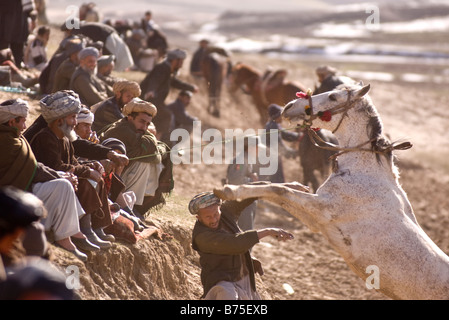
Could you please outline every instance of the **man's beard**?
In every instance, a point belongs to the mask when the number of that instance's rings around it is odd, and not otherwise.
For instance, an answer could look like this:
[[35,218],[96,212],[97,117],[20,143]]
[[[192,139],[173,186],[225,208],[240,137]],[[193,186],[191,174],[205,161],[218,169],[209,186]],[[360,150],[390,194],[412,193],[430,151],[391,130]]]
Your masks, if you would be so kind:
[[93,70],[88,68],[89,67],[83,66],[79,66],[90,75],[96,74],[97,73],[96,70],[97,72],[97,68],[96,66]]
[[73,127],[69,126],[66,122],[62,122],[64,123],[59,127],[61,131],[62,131],[64,136],[68,138],[70,142],[77,140],[77,136],[75,131],[74,131]]

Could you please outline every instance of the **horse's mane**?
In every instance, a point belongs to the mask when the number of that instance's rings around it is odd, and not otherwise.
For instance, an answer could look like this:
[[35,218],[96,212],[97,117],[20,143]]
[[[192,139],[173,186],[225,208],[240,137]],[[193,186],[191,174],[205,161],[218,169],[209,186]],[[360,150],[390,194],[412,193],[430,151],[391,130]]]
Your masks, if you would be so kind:
[[[392,144],[383,133],[383,125],[380,117],[377,110],[369,96],[365,95],[361,100],[358,107],[360,111],[364,112],[368,117],[368,122],[366,127],[368,138],[372,140],[371,145],[371,150],[376,152],[376,158],[379,163],[381,163],[381,155],[384,154],[390,163],[393,161],[393,153],[391,148]],[[358,89],[360,89],[360,85],[354,84],[342,84],[337,87],[337,89],[351,91]]]

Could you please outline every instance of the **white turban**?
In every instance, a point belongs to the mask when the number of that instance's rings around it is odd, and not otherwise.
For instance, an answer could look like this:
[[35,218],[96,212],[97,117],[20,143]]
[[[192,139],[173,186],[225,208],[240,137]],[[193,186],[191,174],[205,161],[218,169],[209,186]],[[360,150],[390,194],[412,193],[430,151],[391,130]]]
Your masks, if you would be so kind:
[[29,112],[29,108],[28,103],[24,100],[23,100],[19,98],[17,99],[7,100],[0,104],[0,124],[2,124],[8,122],[8,121],[17,117],[22,117],[26,118],[28,116]]
[[48,95],[40,100],[41,112],[43,117],[48,124],[59,118],[63,118],[71,114],[78,113],[81,108],[81,103],[78,94],[73,91],[69,90],[64,90]]
[[94,118],[94,114],[88,109],[84,107],[83,106],[77,116],[77,123],[87,123],[91,125],[93,124]]

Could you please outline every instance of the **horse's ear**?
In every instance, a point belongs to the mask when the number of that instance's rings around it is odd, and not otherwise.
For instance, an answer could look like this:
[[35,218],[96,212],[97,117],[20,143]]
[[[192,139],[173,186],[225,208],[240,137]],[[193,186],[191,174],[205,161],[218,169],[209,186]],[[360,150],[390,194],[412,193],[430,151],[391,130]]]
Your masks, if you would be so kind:
[[360,98],[364,96],[369,92],[370,88],[370,84],[366,84],[368,85],[362,87],[362,88],[355,91],[355,95],[354,96],[358,98]]

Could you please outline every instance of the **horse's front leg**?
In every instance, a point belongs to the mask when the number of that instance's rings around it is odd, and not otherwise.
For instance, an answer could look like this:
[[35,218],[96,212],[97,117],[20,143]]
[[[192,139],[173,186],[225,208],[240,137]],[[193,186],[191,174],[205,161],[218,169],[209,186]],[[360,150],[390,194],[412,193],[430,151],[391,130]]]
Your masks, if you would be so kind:
[[320,200],[317,195],[308,193],[309,188],[297,183],[274,183],[272,184],[260,184],[232,185],[226,185],[222,188],[218,189],[214,189],[214,193],[220,198],[224,200],[242,200],[250,198],[257,198],[269,201],[280,206],[286,210],[292,215],[297,218],[310,228],[314,232],[319,232],[320,216]]

